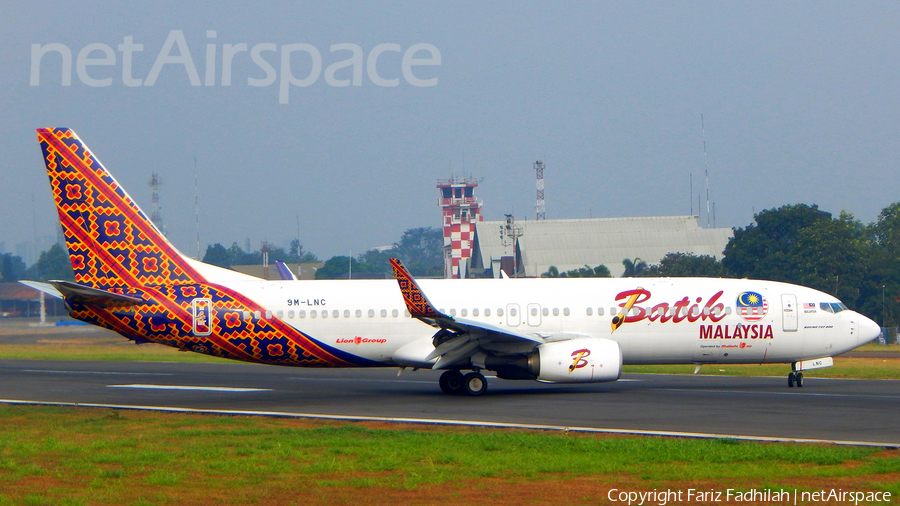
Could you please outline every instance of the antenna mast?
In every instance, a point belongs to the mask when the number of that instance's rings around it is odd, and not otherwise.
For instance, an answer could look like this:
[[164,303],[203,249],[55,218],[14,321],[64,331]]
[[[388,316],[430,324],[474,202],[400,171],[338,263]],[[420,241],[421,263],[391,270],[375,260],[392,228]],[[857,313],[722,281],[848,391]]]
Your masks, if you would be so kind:
[[151,220],[160,232],[164,235],[166,234],[161,216],[159,196],[159,190],[162,184],[162,180],[157,172],[153,172],[149,181],[148,184],[152,191],[151,198],[152,205]]
[[535,206],[536,212],[536,220],[545,220],[544,180],[544,169],[545,167],[542,161],[539,160],[533,163],[536,174],[536,202]]
[[201,261],[200,225],[199,224],[199,190],[197,170],[197,159],[194,155],[195,183],[195,219],[196,231],[197,251],[197,255],[196,259]]
[[703,144],[704,166],[705,175],[706,183],[706,192],[707,214],[707,228],[710,228],[710,210],[709,187],[708,160],[706,147],[705,134],[705,128],[703,115],[701,112],[701,127]]

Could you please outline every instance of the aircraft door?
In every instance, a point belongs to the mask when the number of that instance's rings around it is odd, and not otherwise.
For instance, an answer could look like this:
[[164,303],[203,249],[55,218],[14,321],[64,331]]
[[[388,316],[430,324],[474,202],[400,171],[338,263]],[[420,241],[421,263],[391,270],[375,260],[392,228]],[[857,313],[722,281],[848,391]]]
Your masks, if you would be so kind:
[[796,332],[798,329],[798,308],[796,295],[790,294],[782,294],[783,331],[788,332]]
[[527,321],[529,326],[540,326],[542,317],[541,312],[541,306],[538,304],[532,303],[527,305]]
[[212,316],[213,316],[211,299],[207,298],[195,298],[192,302],[192,327],[194,336],[209,336],[212,332]]
[[507,304],[507,324],[513,327],[521,325],[521,321],[520,306],[517,304]]

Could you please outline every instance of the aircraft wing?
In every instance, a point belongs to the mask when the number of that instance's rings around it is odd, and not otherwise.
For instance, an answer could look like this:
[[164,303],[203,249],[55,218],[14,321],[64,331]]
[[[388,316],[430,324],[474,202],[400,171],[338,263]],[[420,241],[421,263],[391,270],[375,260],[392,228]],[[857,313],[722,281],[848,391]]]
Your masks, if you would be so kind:
[[398,259],[389,259],[407,308],[411,316],[440,329],[434,336],[435,350],[426,357],[426,362],[439,357],[432,369],[447,368],[478,353],[479,349],[494,343],[528,343],[539,344],[544,343],[544,338],[537,334],[521,332],[514,329],[477,321],[454,317],[438,311]]

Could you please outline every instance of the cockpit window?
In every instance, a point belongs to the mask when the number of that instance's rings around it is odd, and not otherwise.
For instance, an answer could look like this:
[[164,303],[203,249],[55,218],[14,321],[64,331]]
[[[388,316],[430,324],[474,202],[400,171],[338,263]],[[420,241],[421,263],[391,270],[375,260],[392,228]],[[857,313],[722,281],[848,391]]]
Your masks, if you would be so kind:
[[848,310],[848,308],[845,304],[838,302],[830,302],[832,303],[825,302],[821,302],[819,305],[820,309],[832,313],[838,313],[844,310]]

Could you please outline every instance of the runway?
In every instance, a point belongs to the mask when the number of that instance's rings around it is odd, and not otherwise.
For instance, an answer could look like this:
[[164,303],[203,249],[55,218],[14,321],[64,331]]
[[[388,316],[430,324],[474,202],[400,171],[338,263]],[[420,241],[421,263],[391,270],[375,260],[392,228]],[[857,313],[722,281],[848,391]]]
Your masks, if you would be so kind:
[[489,377],[489,390],[483,397],[447,396],[437,386],[438,373],[430,371],[407,371],[397,378],[397,369],[350,369],[332,370],[286,368],[245,364],[202,364],[135,362],[0,360],[0,400],[27,401],[333,416],[428,421],[490,423],[561,428],[565,427],[643,433],[665,432],[692,435],[742,436],[794,440],[822,440],[900,446],[900,380],[845,380],[806,378],[804,388],[787,388],[784,377],[740,377],[631,374],[614,383],[579,385],[547,385],[529,381],[507,381]]

